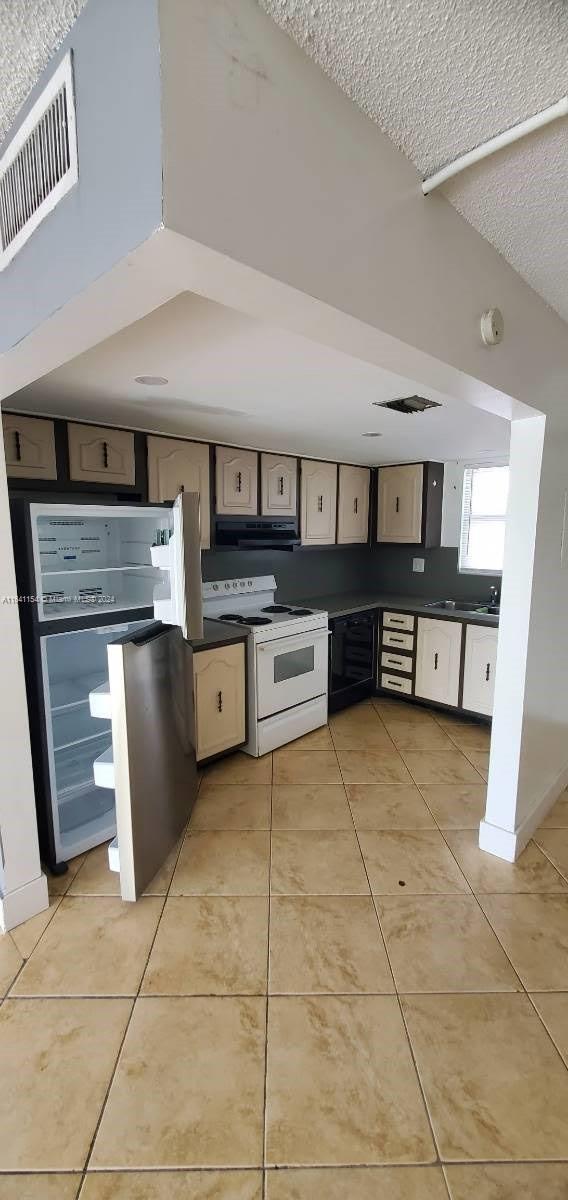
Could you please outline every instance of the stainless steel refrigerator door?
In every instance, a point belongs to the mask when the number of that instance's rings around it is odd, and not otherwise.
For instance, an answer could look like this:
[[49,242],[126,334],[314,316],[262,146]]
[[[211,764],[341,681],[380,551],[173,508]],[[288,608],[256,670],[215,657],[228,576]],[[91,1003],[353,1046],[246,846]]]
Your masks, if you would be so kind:
[[175,549],[173,565],[174,576],[171,581],[172,593],[175,597],[175,605],[180,626],[185,637],[189,639],[203,637],[201,559],[200,534],[200,499],[197,493],[180,492],[173,505],[174,525],[174,545]]
[[134,901],[142,894],[164,862],[180,835],[190,815],[197,793],[197,774],[193,736],[192,655],[180,628],[155,625],[146,635],[111,643],[108,648],[109,680],[112,717],[112,735],[121,895],[123,900]]

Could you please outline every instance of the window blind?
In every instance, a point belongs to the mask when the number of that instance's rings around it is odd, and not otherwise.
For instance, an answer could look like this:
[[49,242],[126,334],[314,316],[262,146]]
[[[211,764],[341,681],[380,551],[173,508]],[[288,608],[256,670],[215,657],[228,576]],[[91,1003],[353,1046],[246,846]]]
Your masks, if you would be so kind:
[[508,489],[509,469],[506,465],[492,466],[473,466],[465,468],[462,498],[462,513],[459,556],[459,571],[492,574],[502,572]]

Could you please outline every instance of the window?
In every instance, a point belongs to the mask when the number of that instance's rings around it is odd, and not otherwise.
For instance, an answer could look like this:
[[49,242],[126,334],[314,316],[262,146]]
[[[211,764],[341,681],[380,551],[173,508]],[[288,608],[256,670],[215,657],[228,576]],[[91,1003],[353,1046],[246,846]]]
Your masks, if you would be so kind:
[[502,572],[509,477],[509,467],[505,465],[467,467],[464,473],[461,531],[459,554],[459,570],[465,572],[493,574]]

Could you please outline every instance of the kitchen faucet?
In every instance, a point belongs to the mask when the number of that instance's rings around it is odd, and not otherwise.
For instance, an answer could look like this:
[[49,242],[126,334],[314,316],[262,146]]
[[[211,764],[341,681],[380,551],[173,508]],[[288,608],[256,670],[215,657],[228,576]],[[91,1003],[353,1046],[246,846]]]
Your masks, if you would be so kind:
[[490,586],[490,605],[495,606],[499,605],[499,589],[495,586]]

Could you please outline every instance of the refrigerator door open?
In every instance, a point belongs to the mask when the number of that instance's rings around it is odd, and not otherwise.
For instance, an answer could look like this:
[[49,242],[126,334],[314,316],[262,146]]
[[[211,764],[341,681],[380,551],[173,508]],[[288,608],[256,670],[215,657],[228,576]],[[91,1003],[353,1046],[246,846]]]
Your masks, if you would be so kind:
[[180,836],[189,818],[197,793],[197,772],[193,739],[192,653],[180,629],[154,625],[132,638],[123,638],[108,646],[110,712],[112,724],[112,764],[115,789],[118,855],[122,899],[132,901],[140,896],[159,870]]
[[161,569],[165,574],[166,582],[154,591],[154,612],[156,619],[171,625],[179,625],[185,638],[198,638],[203,636],[201,562],[199,508],[199,495],[195,493],[180,492],[173,505],[173,531],[167,545],[158,545],[151,548],[152,565]]

